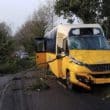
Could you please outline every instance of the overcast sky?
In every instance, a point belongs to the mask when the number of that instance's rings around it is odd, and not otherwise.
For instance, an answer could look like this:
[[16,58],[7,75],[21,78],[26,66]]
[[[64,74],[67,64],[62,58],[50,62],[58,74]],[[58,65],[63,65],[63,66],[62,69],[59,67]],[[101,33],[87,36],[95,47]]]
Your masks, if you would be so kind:
[[32,15],[33,11],[38,9],[39,7],[40,6],[44,4],[44,1],[47,1],[45,0],[0,0],[0,22],[4,21],[10,25],[14,31],[24,23],[28,17]]

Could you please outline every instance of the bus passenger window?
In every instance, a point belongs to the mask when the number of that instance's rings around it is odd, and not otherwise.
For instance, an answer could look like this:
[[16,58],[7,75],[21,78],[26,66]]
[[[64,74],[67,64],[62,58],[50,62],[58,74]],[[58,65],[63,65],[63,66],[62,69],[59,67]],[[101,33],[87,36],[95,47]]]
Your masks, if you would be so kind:
[[56,51],[56,32],[58,31],[55,30],[51,31],[46,37],[45,35],[46,39],[46,51],[51,53],[55,53]]
[[51,53],[55,52],[55,43],[54,39],[47,39],[46,42],[46,51],[49,52],[53,52]]
[[44,40],[36,40],[36,51],[39,52],[44,52],[45,50],[44,44]]

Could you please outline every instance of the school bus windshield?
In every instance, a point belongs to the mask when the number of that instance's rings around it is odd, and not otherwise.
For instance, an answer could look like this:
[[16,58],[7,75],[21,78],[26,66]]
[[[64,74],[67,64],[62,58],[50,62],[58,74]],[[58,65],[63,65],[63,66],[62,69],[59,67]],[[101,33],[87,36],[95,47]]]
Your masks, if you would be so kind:
[[72,29],[69,34],[68,42],[69,46],[69,49],[75,49],[90,50],[105,50],[109,49],[109,47],[104,36],[102,34],[100,30],[98,29],[88,28],[90,29],[85,28],[87,29]]

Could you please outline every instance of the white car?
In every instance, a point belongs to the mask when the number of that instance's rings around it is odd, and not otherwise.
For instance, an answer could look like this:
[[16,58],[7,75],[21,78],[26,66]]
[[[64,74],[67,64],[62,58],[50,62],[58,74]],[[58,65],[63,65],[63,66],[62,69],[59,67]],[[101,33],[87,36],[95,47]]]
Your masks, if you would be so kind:
[[23,51],[20,55],[20,59],[24,59],[29,57],[28,53],[24,52]]

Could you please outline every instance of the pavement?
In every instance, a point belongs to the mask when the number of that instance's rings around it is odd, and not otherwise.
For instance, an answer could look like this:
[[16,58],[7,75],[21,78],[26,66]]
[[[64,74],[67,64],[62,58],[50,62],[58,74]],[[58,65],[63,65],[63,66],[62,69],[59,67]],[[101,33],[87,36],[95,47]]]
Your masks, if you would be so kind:
[[[8,76],[0,77],[0,87],[8,84],[8,86],[4,86],[5,90],[4,94],[1,94],[2,95],[2,99],[0,96],[0,110],[110,110],[110,100],[103,99],[103,97],[99,96],[97,95],[99,94],[90,93],[74,91],[69,91],[65,88],[57,83],[57,80],[54,78],[46,77],[49,79],[45,81],[49,86],[51,88],[44,90],[40,91],[32,91],[28,89],[27,88],[31,86],[34,81],[35,83],[35,81],[38,76],[39,72],[37,70],[35,71],[28,71],[25,76],[21,74],[22,75],[12,78],[14,76]],[[4,89],[1,89],[2,93]],[[102,91],[97,91],[100,92]],[[11,82],[10,80],[11,78]]]

